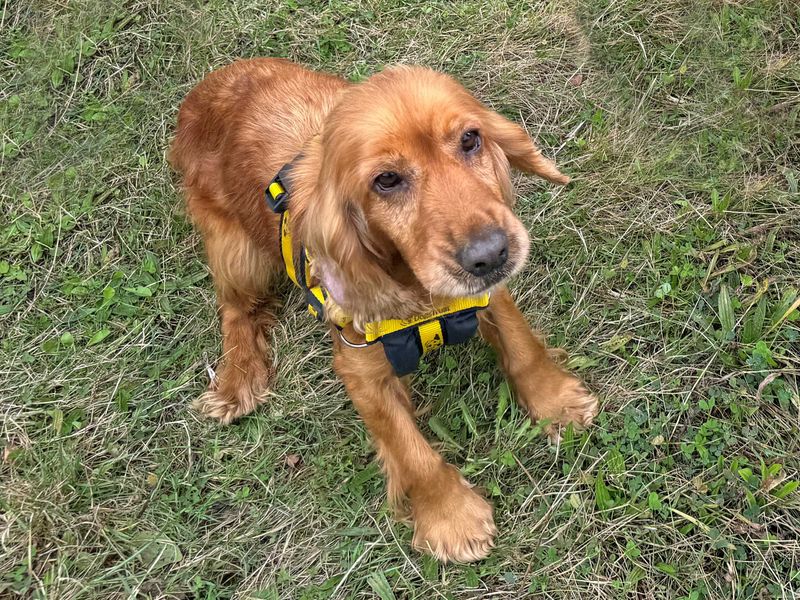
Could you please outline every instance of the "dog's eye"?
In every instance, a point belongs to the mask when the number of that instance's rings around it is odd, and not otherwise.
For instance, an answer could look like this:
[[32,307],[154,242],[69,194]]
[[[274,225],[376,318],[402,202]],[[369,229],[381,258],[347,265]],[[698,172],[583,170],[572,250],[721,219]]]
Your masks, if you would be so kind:
[[472,153],[478,150],[481,144],[481,139],[478,131],[472,130],[464,133],[461,138],[461,148],[464,153]]
[[377,190],[381,192],[387,192],[391,191],[402,183],[402,178],[395,172],[383,172],[374,181],[374,185]]

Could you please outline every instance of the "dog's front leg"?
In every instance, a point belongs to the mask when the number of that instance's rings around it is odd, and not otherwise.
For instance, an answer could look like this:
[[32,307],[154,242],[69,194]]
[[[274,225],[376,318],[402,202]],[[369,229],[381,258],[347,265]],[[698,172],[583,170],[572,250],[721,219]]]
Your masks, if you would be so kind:
[[[453,466],[448,464],[430,445],[417,427],[407,383],[397,377],[387,360],[380,344],[359,348],[350,348],[342,343],[335,331],[334,367],[372,437],[385,471],[390,502],[398,508],[409,502],[414,525],[413,543],[416,548],[430,553],[444,561],[468,562],[484,558],[490,551],[496,531],[489,503],[472,489]],[[357,340],[358,336],[349,326],[344,333],[349,340]]]
[[559,427],[571,422],[580,427],[589,426],[598,411],[598,403],[595,397],[588,392],[580,381],[553,361],[544,345],[531,330],[524,317],[517,307],[507,288],[503,287],[493,293],[488,308],[480,313],[480,333],[496,350],[503,370],[515,390],[518,400],[534,419],[545,419],[549,421],[547,431],[552,436],[558,436]]

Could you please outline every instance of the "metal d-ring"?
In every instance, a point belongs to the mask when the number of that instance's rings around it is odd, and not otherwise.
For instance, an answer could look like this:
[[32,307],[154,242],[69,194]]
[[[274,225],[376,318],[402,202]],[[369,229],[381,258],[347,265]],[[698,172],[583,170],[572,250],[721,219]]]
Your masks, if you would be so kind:
[[340,338],[343,343],[350,348],[358,349],[359,348],[364,348],[370,345],[367,343],[355,344],[346,339],[341,329],[337,329]]

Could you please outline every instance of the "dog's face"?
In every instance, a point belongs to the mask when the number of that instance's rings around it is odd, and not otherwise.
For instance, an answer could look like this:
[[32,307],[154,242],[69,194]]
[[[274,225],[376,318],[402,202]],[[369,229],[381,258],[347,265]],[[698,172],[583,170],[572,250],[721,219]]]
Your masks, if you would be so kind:
[[[352,233],[369,252],[385,259],[394,253],[432,295],[447,297],[478,294],[498,284],[520,270],[530,250],[527,231],[511,209],[513,202],[509,169],[511,165],[561,183],[568,181],[540,152],[521,128],[483,106],[451,78],[426,69],[401,67],[378,74],[348,91],[329,118],[322,137],[323,184],[335,191],[332,200],[352,223]],[[345,234],[341,226],[336,235]]]

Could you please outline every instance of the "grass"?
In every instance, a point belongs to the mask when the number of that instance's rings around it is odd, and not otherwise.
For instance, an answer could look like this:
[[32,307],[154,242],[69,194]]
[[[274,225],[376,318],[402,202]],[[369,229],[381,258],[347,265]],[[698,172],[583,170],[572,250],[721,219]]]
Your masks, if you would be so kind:
[[[800,251],[800,8],[791,0],[501,2],[237,0],[0,2],[0,370],[0,429],[4,446],[0,469],[0,598],[525,598],[790,599],[800,595],[800,400],[798,396]],[[212,68],[255,55],[283,56],[357,80],[395,61],[424,64],[451,73],[496,109],[525,124],[575,182],[563,190],[528,179],[519,180],[519,209],[533,236],[532,261],[512,287],[530,321],[571,352],[571,364],[604,401],[596,426],[553,447],[518,412],[488,348],[477,341],[431,359],[413,383],[424,430],[494,502],[501,538],[491,558],[472,566],[443,565],[409,551],[411,529],[392,520],[366,433],[330,369],[330,343],[290,296],[273,339],[280,361],[278,383],[268,406],[230,427],[199,420],[188,406],[204,389],[220,344],[211,282],[164,157],[180,99]]]

